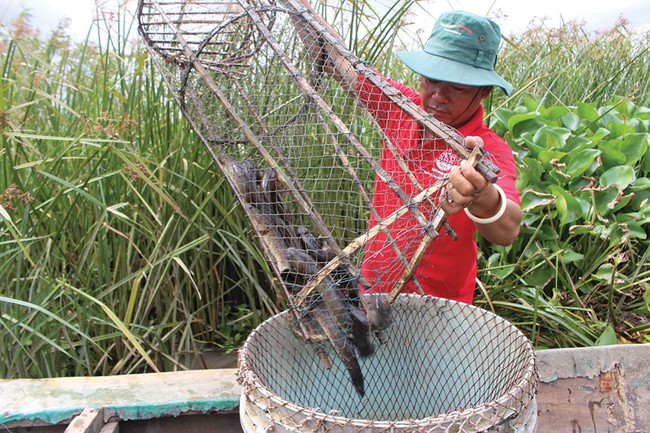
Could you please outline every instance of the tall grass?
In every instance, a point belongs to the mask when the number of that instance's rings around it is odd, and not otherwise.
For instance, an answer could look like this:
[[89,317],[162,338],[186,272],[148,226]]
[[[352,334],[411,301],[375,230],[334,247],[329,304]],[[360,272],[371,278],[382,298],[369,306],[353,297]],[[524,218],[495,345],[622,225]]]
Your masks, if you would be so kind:
[[[44,39],[36,34],[24,17],[0,34],[0,372],[1,378],[114,374],[190,368],[198,352],[212,347],[235,348],[251,328],[280,308],[269,277],[269,269],[234,198],[203,146],[192,133],[141,46],[132,43],[134,21],[128,12],[120,9],[112,22],[103,21],[90,31],[99,35],[99,43],[75,43],[61,30]],[[598,39],[573,26],[566,29],[534,28],[510,40],[501,55],[500,71],[522,91],[509,99],[497,95],[488,107],[493,114],[503,107],[515,108],[529,92],[542,104],[573,105],[579,102],[605,103],[613,94],[635,99],[639,105],[648,105],[648,35],[629,35],[622,23]],[[507,299],[495,296],[478,299],[486,306],[494,299],[501,315],[536,332],[535,324],[540,316],[563,336],[541,340],[544,345],[592,345],[598,334],[582,325],[592,310],[560,307],[538,296],[534,288],[506,287],[488,279],[487,294],[509,290]],[[382,71],[397,78],[410,78],[389,51],[392,44],[403,44],[395,24],[405,22],[411,1],[402,1],[386,13],[376,11],[364,2],[354,2],[349,28],[340,30],[352,48]],[[350,5],[342,0],[333,10]],[[535,269],[535,261],[525,265]]]
[[604,106],[616,97],[628,98],[643,106],[650,106],[650,33],[637,33],[628,27],[628,22],[621,17],[609,30],[597,32],[587,32],[579,21],[568,21],[557,27],[548,27],[544,19],[532,21],[527,29],[520,34],[507,37],[499,57],[499,72],[512,83],[519,92],[507,102],[512,106],[513,102],[521,101],[521,96],[527,93],[538,95],[547,105],[575,105],[579,102],[586,102]]
[[197,350],[217,344],[233,346],[245,336],[222,335],[222,330],[240,322],[248,329],[276,310],[269,283],[267,266],[249,235],[244,218],[206,151],[191,131],[140,47],[131,47],[128,38],[133,19],[122,11],[115,22],[108,23],[114,32],[101,34],[100,44],[74,44],[59,31],[46,40],[39,39],[24,20],[19,20],[3,38],[0,90],[2,120],[0,141],[1,173],[0,280],[3,286],[0,301],[0,377],[11,377],[110,374],[186,368]]

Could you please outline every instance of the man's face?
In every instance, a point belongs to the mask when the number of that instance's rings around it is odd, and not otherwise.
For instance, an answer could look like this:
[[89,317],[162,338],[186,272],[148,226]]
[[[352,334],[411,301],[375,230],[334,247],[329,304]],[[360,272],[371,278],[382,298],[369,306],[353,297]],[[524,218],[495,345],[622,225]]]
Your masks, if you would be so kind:
[[452,127],[457,128],[465,124],[477,110],[482,100],[490,94],[492,87],[482,87],[470,86],[434,80],[421,76],[421,82],[420,93],[424,110],[432,115],[438,120]]

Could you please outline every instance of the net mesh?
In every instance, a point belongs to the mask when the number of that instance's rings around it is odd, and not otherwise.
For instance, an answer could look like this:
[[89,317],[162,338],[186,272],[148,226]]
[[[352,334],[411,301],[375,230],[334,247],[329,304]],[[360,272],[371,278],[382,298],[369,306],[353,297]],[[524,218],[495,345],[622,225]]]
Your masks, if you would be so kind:
[[[259,412],[287,431],[407,431],[450,432],[501,431],[489,429],[514,419],[507,431],[533,432],[536,417],[534,399],[536,379],[533,349],[526,337],[507,321],[482,309],[453,301],[427,296],[403,295],[396,298],[392,310],[394,322],[386,331],[386,340],[371,357],[361,359],[362,367],[367,373],[366,394],[362,397],[355,393],[347,377],[346,366],[335,357],[330,371],[323,370],[315,353],[306,349],[304,343],[291,332],[293,318],[286,312],[270,319],[253,332],[240,352],[240,372],[246,411]],[[255,419],[254,412],[248,418]]]
[[[317,357],[320,366],[298,382],[287,382],[288,389],[276,389],[288,402],[317,381],[329,390],[327,407],[342,411],[347,415],[391,419],[406,416],[400,409],[381,409],[385,404],[378,399],[374,406],[341,408],[339,403],[349,398],[349,388],[339,386],[341,378],[331,373],[340,362],[358,398],[362,398],[372,383],[374,393],[388,395],[394,384],[368,377],[379,357],[370,355],[380,350],[393,357],[388,341],[395,338],[406,344],[405,336],[394,336],[394,302],[402,292],[422,293],[423,276],[416,273],[418,263],[427,256],[456,236],[440,204],[449,192],[448,175],[450,168],[464,158],[493,183],[499,174],[492,155],[466,149],[461,134],[427,114],[395,85],[349,52],[315,12],[294,0],[140,0],[138,12],[140,34],[184,114],[230,183],[272,268],[289,309],[291,336],[271,327],[266,330],[275,343],[265,346],[269,352],[251,354],[265,370],[267,379],[278,385],[288,377],[274,372],[280,364],[290,363],[285,352],[298,343],[304,357]],[[414,388],[425,389],[432,376],[418,373],[427,364],[438,362],[413,342],[413,351],[401,349],[397,372],[409,370],[413,383],[400,382],[406,397]],[[483,385],[457,377],[450,387],[439,390],[442,402],[407,417],[430,415],[446,408],[476,404],[470,397]],[[324,406],[315,395],[305,395],[304,405]],[[445,401],[460,389],[467,397],[453,404]],[[413,119],[413,128],[405,131],[396,119]],[[413,310],[407,320],[417,324],[420,312]],[[301,363],[297,363],[295,378],[305,373]],[[504,361],[513,356],[500,347]],[[457,338],[443,333],[438,339]],[[502,380],[512,382],[509,373]]]

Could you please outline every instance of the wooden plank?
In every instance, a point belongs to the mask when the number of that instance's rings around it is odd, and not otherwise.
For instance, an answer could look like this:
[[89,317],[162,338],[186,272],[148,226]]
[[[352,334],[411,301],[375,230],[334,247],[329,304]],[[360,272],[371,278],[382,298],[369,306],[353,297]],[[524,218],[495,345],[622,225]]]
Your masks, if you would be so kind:
[[119,433],[119,422],[113,421],[114,422],[109,422],[104,425],[100,431],[100,433]]
[[539,411],[539,428],[541,432],[571,433],[576,432],[596,432],[623,431],[626,423],[624,408],[627,403],[621,397],[623,393],[618,380],[615,388],[610,387],[606,389],[601,386],[603,378],[613,375],[619,378],[619,371],[613,370],[594,378],[579,377],[559,380],[548,383],[541,383],[537,398]]
[[102,408],[96,409],[87,407],[76,417],[73,420],[68,426],[65,431],[65,433],[99,433],[104,425],[104,416]]
[[103,407],[107,419],[115,417],[121,421],[176,416],[186,413],[237,413],[241,391],[237,381],[237,368],[204,370],[97,377],[73,377],[42,379],[0,379],[0,428],[9,428],[42,426],[69,422],[86,407]]
[[619,433],[623,432],[632,433],[650,432],[650,365],[647,361],[650,357],[650,345],[622,346],[624,345],[583,349],[556,349],[537,352],[540,381],[537,395],[538,415],[538,433]]

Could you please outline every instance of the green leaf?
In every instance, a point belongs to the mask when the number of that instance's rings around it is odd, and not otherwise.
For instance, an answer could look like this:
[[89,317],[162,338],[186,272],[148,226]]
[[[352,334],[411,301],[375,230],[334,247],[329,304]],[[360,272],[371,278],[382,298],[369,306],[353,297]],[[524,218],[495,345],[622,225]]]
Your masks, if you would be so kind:
[[529,212],[536,208],[545,207],[553,203],[555,199],[553,195],[540,193],[532,190],[527,190],[522,193],[521,198],[521,207],[524,212]]
[[521,175],[526,175],[538,180],[541,180],[544,169],[542,165],[538,159],[532,158],[524,158],[522,162],[523,162],[525,167],[523,171],[522,169]]
[[630,125],[622,122],[618,119],[614,120],[616,121],[611,121],[607,123],[607,127],[610,131],[612,137],[622,137],[629,134],[633,134],[637,131]]
[[629,233],[630,238],[643,239],[647,239],[647,235],[642,225],[637,221],[629,217],[628,215],[623,214],[617,216],[617,221],[623,224],[627,227],[628,235]]
[[630,186],[628,190],[629,191],[634,194],[631,204],[635,211],[639,211],[643,208],[646,208],[647,204],[650,203],[650,178],[646,177],[640,177],[634,185]]
[[569,113],[568,107],[560,106],[554,106],[546,109],[542,110],[542,114],[547,118],[551,120],[557,121],[561,119],[565,115]]
[[508,120],[508,129],[515,137],[520,136],[526,132],[532,132],[536,131],[541,127],[545,126],[544,123],[538,120],[540,114],[536,112],[531,113],[517,114],[511,116]]
[[649,146],[648,141],[650,135],[646,133],[635,133],[626,135],[623,139],[617,140],[610,143],[611,148],[620,152],[626,156],[625,164],[632,165],[636,164],[645,154],[648,150]]
[[635,175],[633,167],[629,166],[618,166],[610,169],[603,173],[600,179],[600,185],[605,187],[612,185],[616,185],[623,190],[626,188],[636,180],[636,175]]
[[552,161],[555,160],[560,160],[566,156],[566,153],[564,152],[553,150],[544,150],[539,153],[538,157],[543,164],[547,164]]
[[583,261],[584,255],[576,252],[570,249],[568,249],[562,252],[562,260],[566,263],[575,263]]
[[522,103],[525,108],[530,112],[535,112],[542,108],[542,105],[539,100],[534,97],[530,94],[525,94],[522,99]]
[[[591,188],[593,185],[593,179],[585,176],[581,176],[571,180],[567,187],[571,191],[578,192],[578,196],[591,202]],[[593,165],[598,164],[595,161]]]
[[588,170],[601,153],[599,149],[586,149],[573,153],[569,153],[565,159],[567,164],[566,173],[570,175],[572,179],[580,176]]
[[627,225],[616,222],[612,224],[609,228],[609,244],[610,248],[615,248],[619,246],[628,236],[628,232]]
[[632,200],[634,196],[634,194],[630,193],[631,194],[626,194],[622,196],[614,208],[614,212],[617,213],[621,211],[628,206],[628,205]]
[[535,134],[527,132],[520,137],[524,140],[523,146],[530,152],[530,157],[537,158],[540,152],[546,150],[545,148],[538,145],[532,141]]
[[610,282],[613,276],[613,267],[610,263],[605,263],[600,266],[592,276],[593,278],[601,281]]
[[588,104],[579,102],[577,106],[576,114],[582,119],[590,123],[597,121],[600,116],[597,109],[592,104]]
[[614,345],[618,344],[617,336],[612,326],[613,325],[608,325],[605,329],[597,339],[595,343],[596,346],[601,346]]
[[611,213],[614,209],[619,201],[622,194],[619,188],[615,186],[611,186],[598,191],[594,191],[594,200],[597,213],[602,216],[605,216]]
[[537,131],[533,137],[533,142],[539,146],[549,150],[554,150],[561,149],[566,145],[566,140],[570,135],[570,131],[564,128],[544,126],[537,129]]
[[[617,152],[615,157],[619,165],[634,165],[641,160],[648,150],[648,139],[649,135],[645,133],[640,134],[629,134],[622,138],[616,139],[602,144],[612,151]],[[620,155],[625,155],[623,160]]]
[[632,100],[618,99],[617,97],[616,111],[627,118],[631,118],[634,117],[634,113],[636,112],[637,108],[636,104]]
[[548,284],[555,276],[555,272],[548,264],[544,264],[534,270],[529,274],[525,276],[524,280],[526,284],[532,287],[538,287],[542,288]]
[[580,118],[576,115],[573,113],[569,112],[564,115],[561,118],[562,123],[564,126],[572,131],[577,131],[580,127]]
[[507,264],[503,265],[502,262],[500,253],[493,253],[488,259],[488,264],[489,268],[487,270],[492,274],[498,278],[501,279],[505,278],[513,272],[515,268],[515,266],[511,264]]
[[[613,110],[611,106],[604,106],[597,109],[600,114],[600,120],[601,124],[609,128],[610,126],[617,127],[614,125],[623,124],[623,118],[614,110]],[[619,136],[616,132],[612,131],[612,136],[617,137]]]
[[583,209],[579,202],[569,193],[563,189],[555,185],[550,186],[551,191],[556,197],[555,206],[558,212],[560,219],[560,224],[565,225],[579,219],[583,214]]
[[578,136],[572,135],[567,140],[566,144],[563,149],[566,153],[578,151],[586,149],[594,149],[594,143],[589,139],[583,135]]
[[505,108],[499,108],[493,113],[493,117],[494,116],[506,126],[508,125],[508,121],[514,114],[515,116],[515,112],[509,109]]
[[500,124],[503,128],[508,128],[508,124],[509,120],[515,113],[511,110],[504,108],[499,108],[490,116],[496,121],[492,125],[493,128]]
[[610,131],[608,129],[600,127],[590,136],[588,137],[592,142],[592,143],[596,144],[602,140],[602,139],[606,138],[610,135]]
[[626,159],[626,155],[624,153],[609,146],[609,142],[602,142],[598,147],[601,152],[601,156],[604,168],[609,168],[625,164]]
[[592,208],[591,201],[592,200],[586,201],[583,197],[577,196],[575,198],[576,201],[579,205],[581,209],[581,213],[580,213],[583,218],[587,218],[590,214]]

